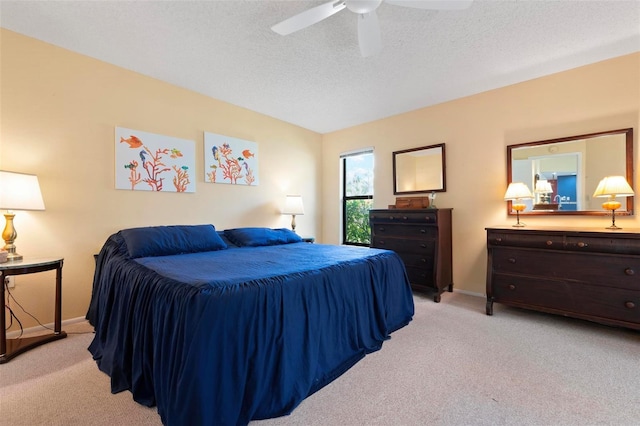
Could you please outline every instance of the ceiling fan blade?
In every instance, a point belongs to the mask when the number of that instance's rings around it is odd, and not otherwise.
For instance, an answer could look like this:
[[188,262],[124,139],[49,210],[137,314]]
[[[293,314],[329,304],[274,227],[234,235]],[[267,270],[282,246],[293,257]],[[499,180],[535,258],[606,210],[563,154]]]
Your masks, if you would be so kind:
[[329,17],[345,8],[345,2],[333,0],[312,8],[291,17],[271,27],[273,31],[281,35],[287,35],[297,31],[303,29]]
[[392,5],[419,9],[440,10],[461,10],[466,9],[471,6],[474,0],[385,0],[385,3]]
[[358,39],[361,53],[363,57],[368,57],[377,54],[381,49],[381,38],[378,18],[375,10],[368,13],[358,15]]

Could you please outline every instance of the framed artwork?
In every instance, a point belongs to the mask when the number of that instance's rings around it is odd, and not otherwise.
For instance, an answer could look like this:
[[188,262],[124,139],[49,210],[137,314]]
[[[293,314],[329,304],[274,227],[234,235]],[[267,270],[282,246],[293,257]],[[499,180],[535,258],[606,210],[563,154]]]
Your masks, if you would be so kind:
[[192,181],[192,177],[195,172],[195,141],[188,140],[124,128],[116,127],[115,132],[115,153],[116,157],[115,166],[116,189],[163,192],[195,192],[195,181]]
[[227,136],[205,132],[204,139],[204,171],[205,175],[204,180],[209,183],[220,183],[240,185],[257,186],[259,181],[258,176],[258,148],[257,143]]

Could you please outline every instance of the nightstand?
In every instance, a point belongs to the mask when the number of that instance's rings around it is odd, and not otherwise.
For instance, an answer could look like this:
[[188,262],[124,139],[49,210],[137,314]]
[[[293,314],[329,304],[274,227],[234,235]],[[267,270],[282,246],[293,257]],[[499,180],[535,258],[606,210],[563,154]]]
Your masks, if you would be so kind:
[[316,242],[315,241],[315,237],[301,237],[303,242],[312,243]]
[[4,313],[0,316],[0,364],[7,362],[14,357],[20,354],[45,343],[65,338],[67,334],[61,330],[61,290],[63,258],[29,258],[25,257],[22,261],[11,261],[0,264],[0,294],[3,301],[5,300],[5,290],[4,281],[6,277],[11,276],[29,274],[52,270],[56,270],[55,291],[55,305],[54,332],[31,337],[24,337],[12,339],[7,339],[6,334],[6,319]]

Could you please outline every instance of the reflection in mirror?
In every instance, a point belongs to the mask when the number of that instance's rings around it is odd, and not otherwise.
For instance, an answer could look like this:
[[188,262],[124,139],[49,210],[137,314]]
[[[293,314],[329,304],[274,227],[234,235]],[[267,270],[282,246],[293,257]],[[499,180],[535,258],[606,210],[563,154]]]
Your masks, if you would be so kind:
[[394,194],[401,194],[435,192],[446,192],[445,154],[445,143],[440,144],[416,148],[393,152],[393,164]]
[[[507,147],[507,156],[508,182],[524,182],[534,193],[534,200],[527,200],[525,211],[519,214],[608,214],[601,207],[601,200],[591,197],[602,177],[613,175],[626,176],[629,183],[633,182],[633,129],[623,129],[551,140],[512,145]],[[633,214],[633,197],[628,197],[622,202],[621,214]],[[509,205],[509,213],[513,214]]]

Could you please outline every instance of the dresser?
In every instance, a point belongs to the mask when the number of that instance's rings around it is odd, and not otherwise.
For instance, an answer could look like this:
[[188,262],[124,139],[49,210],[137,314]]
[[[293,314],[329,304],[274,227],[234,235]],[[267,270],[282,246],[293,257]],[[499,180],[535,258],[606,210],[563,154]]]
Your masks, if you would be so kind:
[[625,229],[614,231],[596,228],[578,229],[568,228],[530,228],[495,227],[486,229],[488,257],[486,288],[487,295],[486,314],[493,315],[493,302],[588,320],[608,325],[640,329],[640,229]]
[[381,209],[369,211],[369,215],[371,230],[371,247],[387,249],[397,252],[404,263],[413,290],[435,292],[433,298],[434,302],[440,302],[442,293],[446,290],[453,291],[452,267],[452,209]]

